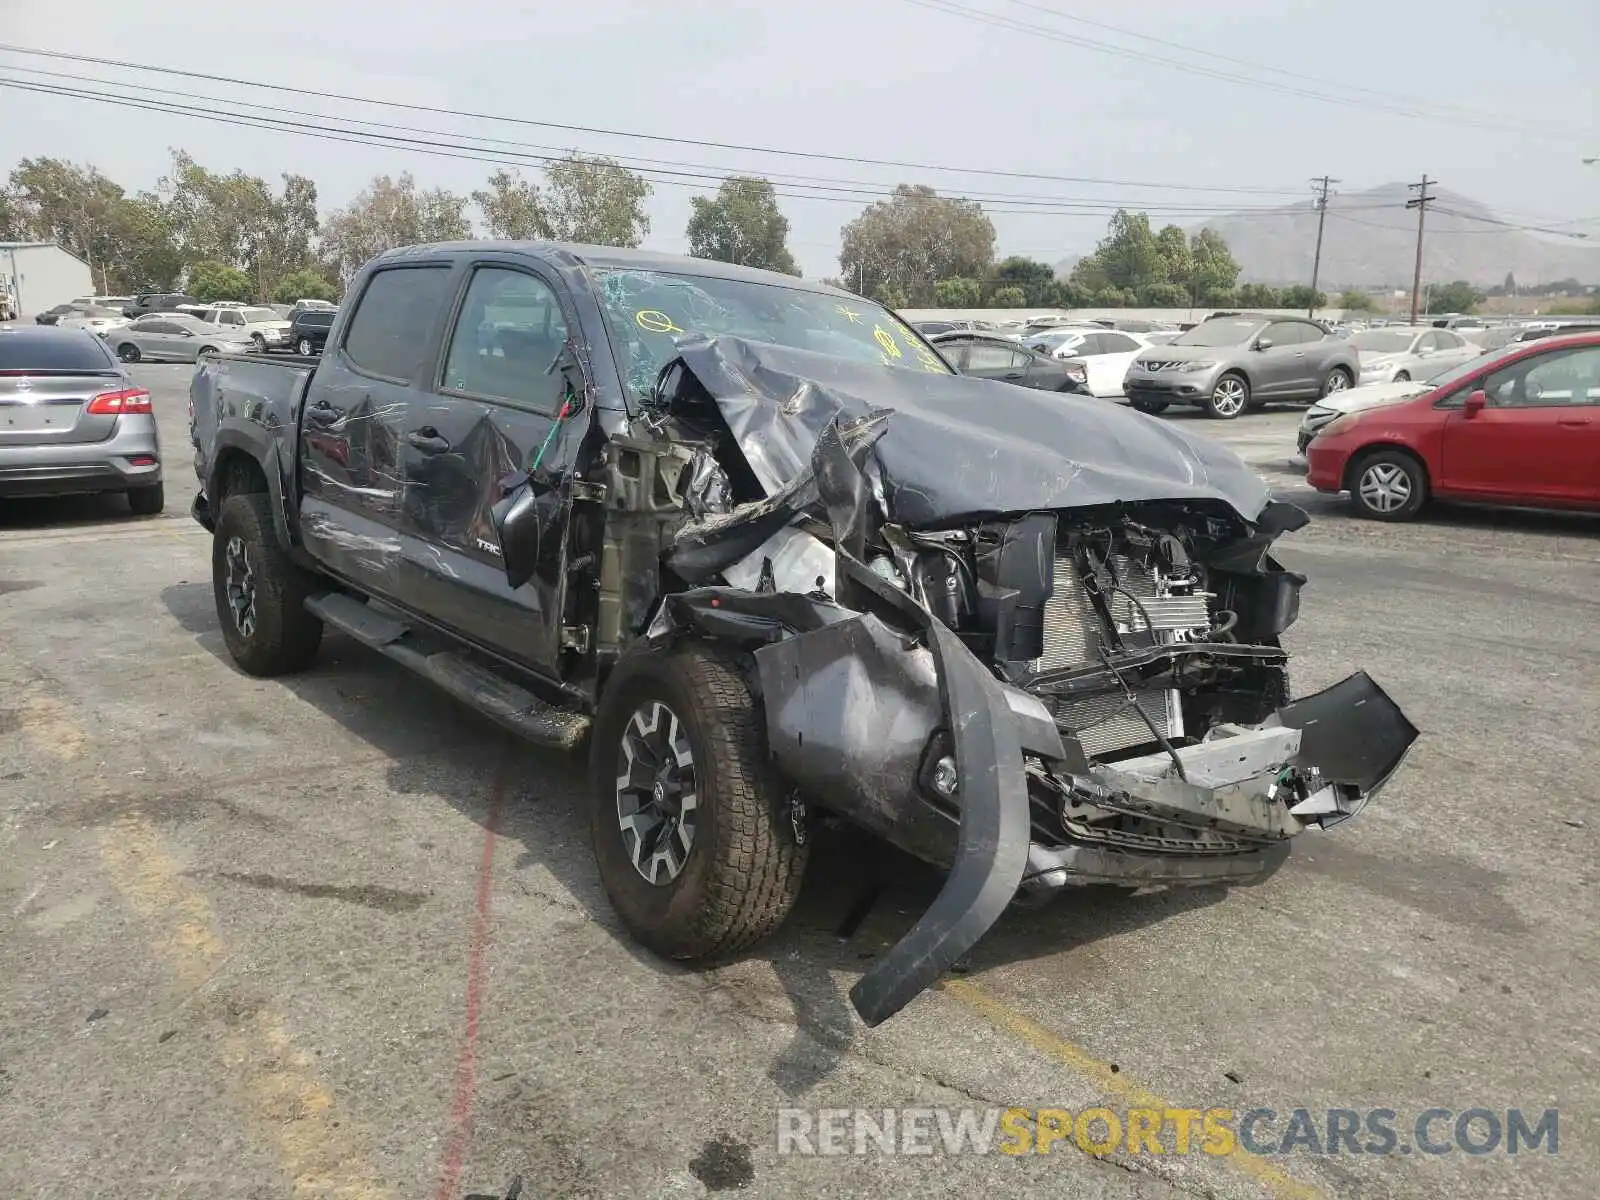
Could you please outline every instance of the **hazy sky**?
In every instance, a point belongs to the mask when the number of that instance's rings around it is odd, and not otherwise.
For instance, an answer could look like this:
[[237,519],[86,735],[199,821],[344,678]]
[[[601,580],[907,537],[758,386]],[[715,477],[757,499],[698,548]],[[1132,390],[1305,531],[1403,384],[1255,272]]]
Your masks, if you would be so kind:
[[[1052,260],[1093,247],[1111,203],[1151,209],[1154,221],[1196,224],[1209,209],[1279,204],[1305,195],[1311,175],[1336,175],[1344,192],[1426,174],[1514,219],[1600,233],[1600,167],[1581,163],[1600,152],[1595,114],[1600,8],[1593,0],[1452,0],[1451,4],[1362,0],[1122,0],[807,0],[803,3],[610,0],[515,5],[491,0],[334,0],[328,3],[159,4],[125,0],[0,0],[0,41],[389,100],[747,146],[1124,182],[1100,184],[916,171],[612,137],[352,105],[0,53],[0,78],[23,66],[147,84],[542,146],[696,164],[667,170],[739,170],[878,189],[903,181],[1031,199],[993,200],[994,216],[1000,251]],[[400,149],[355,146],[0,88],[0,174],[22,156],[53,155],[93,163],[131,190],[153,186],[177,146],[213,169],[313,176],[325,211],[346,202],[373,174],[411,171],[421,183],[470,192],[495,167]],[[871,196],[847,200],[783,197],[794,252],[808,277],[837,274],[838,231]],[[690,197],[715,185],[656,182],[648,246],[682,252]],[[1173,62],[1259,82],[1242,84],[1177,69]],[[1132,59],[1059,39],[1113,44]],[[1080,22],[1106,22],[1173,47]],[[1434,116],[1422,120],[1392,111],[1421,106]]]

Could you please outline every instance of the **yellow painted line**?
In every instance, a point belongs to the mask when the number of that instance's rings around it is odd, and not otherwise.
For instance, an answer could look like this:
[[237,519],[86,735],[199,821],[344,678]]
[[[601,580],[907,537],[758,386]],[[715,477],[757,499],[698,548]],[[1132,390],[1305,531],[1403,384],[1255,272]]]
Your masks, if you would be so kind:
[[[1017,1011],[970,979],[950,978],[940,983],[940,990],[985,1018],[990,1024],[1085,1078],[1105,1095],[1116,1097],[1127,1106],[1163,1110],[1182,1107],[1153,1093],[1097,1057]],[[1328,1200],[1323,1192],[1292,1177],[1276,1165],[1235,1145],[1230,1153],[1213,1159],[1254,1179],[1273,1200]]]
[[[311,1059],[294,1045],[280,1016],[264,1006],[229,1025],[219,1045],[228,1082],[257,1135],[270,1144],[293,1183],[292,1196],[299,1200],[383,1200],[391,1194],[329,1090],[318,1080]],[[183,984],[192,991],[210,980],[230,956],[205,896],[187,885],[180,865],[171,857],[154,826],[144,816],[132,815],[115,822],[101,837],[101,856],[111,879],[136,911],[157,929],[156,949],[170,961]]]
[[39,752],[56,759],[69,760],[78,758],[88,740],[72,717],[68,706],[58,699],[43,692],[38,684],[32,684],[25,689],[17,708],[18,720],[27,739]]

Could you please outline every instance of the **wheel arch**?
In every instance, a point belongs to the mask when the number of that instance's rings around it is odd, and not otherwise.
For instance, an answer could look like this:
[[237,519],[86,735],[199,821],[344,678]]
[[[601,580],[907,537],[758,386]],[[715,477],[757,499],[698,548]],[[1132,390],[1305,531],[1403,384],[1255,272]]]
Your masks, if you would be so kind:
[[275,445],[256,446],[237,429],[224,429],[219,433],[217,447],[206,483],[206,496],[212,512],[218,512],[229,494],[265,493],[269,498],[274,519],[274,529],[281,545],[295,555],[301,553],[291,534],[286,511]]
[[1414,461],[1430,494],[1432,490],[1432,478],[1426,460],[1415,448],[1398,441],[1384,440],[1366,444],[1348,457],[1342,480],[1342,490],[1352,491],[1359,471],[1367,459],[1376,453],[1387,451],[1397,452]]

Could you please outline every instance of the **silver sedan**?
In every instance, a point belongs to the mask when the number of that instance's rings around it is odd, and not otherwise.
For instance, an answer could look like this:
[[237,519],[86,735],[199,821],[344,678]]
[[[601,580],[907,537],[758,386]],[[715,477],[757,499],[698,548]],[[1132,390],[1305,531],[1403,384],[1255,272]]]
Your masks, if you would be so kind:
[[1359,352],[1360,370],[1358,386],[1375,383],[1401,383],[1422,379],[1475,358],[1481,352],[1478,346],[1466,341],[1458,334],[1448,330],[1418,326],[1389,326],[1355,333],[1347,340]]
[[101,335],[122,362],[156,361],[195,362],[207,355],[219,353],[245,353],[254,348],[248,336],[228,330],[187,315],[161,313],[144,316],[125,326],[106,331]]

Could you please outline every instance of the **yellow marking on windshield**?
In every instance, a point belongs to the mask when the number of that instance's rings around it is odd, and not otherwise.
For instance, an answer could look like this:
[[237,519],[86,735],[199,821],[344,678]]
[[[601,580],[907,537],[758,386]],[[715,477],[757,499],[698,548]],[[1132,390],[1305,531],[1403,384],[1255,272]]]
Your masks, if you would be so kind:
[[648,332],[659,333],[684,333],[685,331],[674,323],[671,317],[660,310],[650,309],[636,311],[635,318],[636,324],[642,329]]

